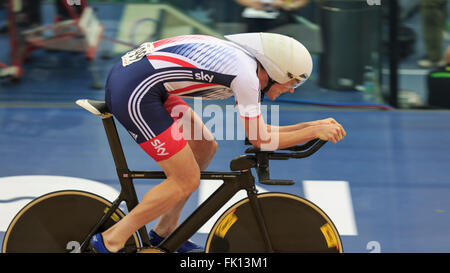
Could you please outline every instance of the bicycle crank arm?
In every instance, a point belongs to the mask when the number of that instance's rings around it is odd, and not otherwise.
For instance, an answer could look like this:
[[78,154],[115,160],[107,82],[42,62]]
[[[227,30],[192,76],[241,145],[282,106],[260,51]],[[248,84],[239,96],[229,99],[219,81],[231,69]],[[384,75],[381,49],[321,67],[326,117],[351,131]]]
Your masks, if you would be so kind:
[[269,185],[293,185],[296,183],[292,180],[285,180],[271,179],[265,179],[267,180],[262,180],[258,181],[262,184]]

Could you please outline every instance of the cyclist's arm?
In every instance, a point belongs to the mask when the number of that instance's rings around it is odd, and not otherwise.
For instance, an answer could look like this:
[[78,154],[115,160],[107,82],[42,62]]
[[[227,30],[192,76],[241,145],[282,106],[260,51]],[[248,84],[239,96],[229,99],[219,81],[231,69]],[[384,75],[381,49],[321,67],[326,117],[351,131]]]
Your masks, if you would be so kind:
[[243,123],[246,134],[249,140],[253,146],[267,150],[274,150],[281,149],[293,146],[298,144],[304,142],[311,140],[317,137],[314,131],[313,127],[308,127],[300,129],[291,130],[295,127],[291,127],[289,131],[278,130],[273,126],[269,128],[265,123],[263,117],[259,115],[259,118],[255,118],[251,119],[242,118]]
[[289,132],[302,129],[309,127],[313,125],[313,122],[304,122],[293,125],[281,126],[276,126],[268,124],[266,124],[267,128],[267,130],[271,131],[273,130],[277,130],[281,132]]
[[250,142],[256,147],[266,150],[274,150],[286,148],[317,138],[335,143],[345,137],[346,133],[340,124],[333,124],[317,123],[306,127],[293,125],[285,128],[290,130],[277,130],[278,126],[267,126],[261,114],[259,117],[250,119],[246,118],[241,118],[243,123],[246,134]]
[[282,126],[277,126],[266,124],[268,130],[271,131],[272,129],[277,130],[281,132],[289,132],[306,128],[312,126],[323,124],[339,124],[332,118],[326,118],[328,119],[316,120],[317,121],[304,122],[292,125]]

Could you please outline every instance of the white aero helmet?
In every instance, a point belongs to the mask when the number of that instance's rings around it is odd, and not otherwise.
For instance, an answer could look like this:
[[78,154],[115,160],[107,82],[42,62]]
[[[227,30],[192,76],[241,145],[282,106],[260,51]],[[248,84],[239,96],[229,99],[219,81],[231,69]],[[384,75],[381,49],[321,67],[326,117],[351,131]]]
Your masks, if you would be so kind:
[[262,65],[272,80],[282,84],[294,79],[298,79],[299,85],[305,81],[311,74],[313,65],[312,58],[309,52],[301,43],[294,39],[284,35],[272,33],[241,33],[243,34],[226,35],[225,38],[249,51]]

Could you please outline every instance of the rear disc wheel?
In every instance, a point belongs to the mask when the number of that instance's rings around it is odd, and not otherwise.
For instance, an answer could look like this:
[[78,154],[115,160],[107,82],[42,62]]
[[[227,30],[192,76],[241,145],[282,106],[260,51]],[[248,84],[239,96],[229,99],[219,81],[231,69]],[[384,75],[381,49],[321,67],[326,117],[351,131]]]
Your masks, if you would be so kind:
[[[2,250],[3,253],[56,253],[79,252],[80,245],[91,230],[95,225],[109,209],[112,203],[102,197],[91,193],[80,191],[60,191],[47,194],[32,201],[23,208],[15,217],[9,226],[5,234]],[[118,208],[106,222],[97,232],[101,232],[107,229],[124,217],[124,213]],[[132,252],[140,248],[140,243],[136,233],[128,239],[125,248],[126,252]]]

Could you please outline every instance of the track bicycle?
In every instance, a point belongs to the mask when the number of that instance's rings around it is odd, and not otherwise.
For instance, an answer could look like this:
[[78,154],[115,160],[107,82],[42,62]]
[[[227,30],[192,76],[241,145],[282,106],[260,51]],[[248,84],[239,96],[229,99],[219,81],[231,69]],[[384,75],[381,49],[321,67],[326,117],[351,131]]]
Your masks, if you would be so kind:
[[[201,179],[223,180],[223,184],[189,216],[158,246],[151,246],[145,225],[134,233],[127,241],[124,250],[129,253],[162,252],[174,252],[195,233],[240,190],[246,190],[247,197],[228,208],[218,219],[208,235],[205,247],[205,253],[229,253],[318,252],[339,253],[344,251],[339,233],[330,218],[317,206],[308,200],[292,194],[277,192],[258,193],[251,169],[255,169],[259,183],[267,185],[293,185],[293,180],[270,179],[269,160],[286,160],[292,158],[305,158],[317,152],[326,142],[318,139],[303,144],[276,151],[263,151],[254,147],[247,148],[244,154],[230,161],[230,172],[217,172],[205,171],[201,172]],[[37,253],[44,252],[90,252],[89,241],[92,236],[109,228],[126,215],[119,207],[123,201],[130,212],[139,202],[133,183],[133,179],[166,179],[163,171],[131,171],[128,167],[112,114],[108,110],[104,101],[78,100],[77,104],[94,114],[101,117],[113,157],[121,187],[120,195],[112,203],[99,195],[79,190],[66,190],[49,193],[35,199],[21,209],[9,225],[4,237],[2,252],[6,253],[19,252]],[[246,140],[247,146],[251,144]]]

